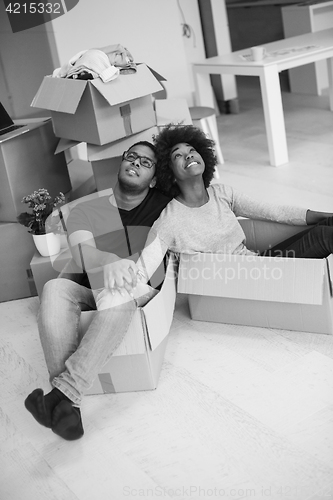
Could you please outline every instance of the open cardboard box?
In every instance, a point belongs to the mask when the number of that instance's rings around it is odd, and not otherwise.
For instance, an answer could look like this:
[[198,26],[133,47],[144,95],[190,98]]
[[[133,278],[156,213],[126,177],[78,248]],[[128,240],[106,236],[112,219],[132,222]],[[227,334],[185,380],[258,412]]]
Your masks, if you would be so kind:
[[[98,394],[156,389],[166,349],[168,335],[172,322],[176,296],[176,285],[177,263],[175,257],[171,254],[168,262],[165,279],[159,293],[144,306],[137,309],[123,341],[105,365],[93,384],[86,394]],[[96,313],[95,311],[81,312],[80,331],[81,335],[84,334]]]
[[101,145],[111,142],[151,127],[155,126],[156,120],[151,94],[162,89],[161,85],[146,65],[139,64],[136,73],[124,75],[120,74],[115,80],[105,83],[98,78],[91,80],[76,80],[46,76],[30,106],[49,110],[51,113],[55,135],[67,139]]
[[[207,321],[331,334],[333,333],[333,299],[332,295],[333,269],[333,259],[332,255],[325,259],[303,259],[229,255],[201,253],[203,254],[182,254],[180,260],[178,283],[178,292],[188,294],[190,312],[192,319]],[[246,236],[246,243],[248,248],[262,251],[293,235],[297,232],[304,230],[304,226],[293,226],[271,222],[244,219],[240,221]]]
[[[177,259],[170,253],[165,279],[158,294],[154,297],[144,306],[137,309],[130,324],[123,341],[103,368],[93,384],[86,394],[97,394],[147,390],[156,389],[166,349],[168,335],[172,322],[176,296]],[[41,295],[44,284],[50,279],[55,279],[70,260],[70,252],[66,250],[58,256],[56,264],[49,258],[35,254],[30,264],[32,269],[39,296]],[[97,311],[83,311],[81,315],[79,331],[82,338]]]

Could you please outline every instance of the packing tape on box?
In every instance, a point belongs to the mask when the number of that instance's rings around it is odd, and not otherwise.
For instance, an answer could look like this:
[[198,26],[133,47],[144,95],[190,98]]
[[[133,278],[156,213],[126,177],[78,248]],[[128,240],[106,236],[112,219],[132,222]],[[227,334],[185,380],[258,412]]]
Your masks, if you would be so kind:
[[131,123],[131,109],[130,104],[126,104],[126,105],[120,107],[120,113],[123,119],[126,136],[129,136],[133,134]]
[[104,393],[115,393],[116,391],[112,381],[110,373],[100,373],[102,374],[98,374],[99,382],[100,380],[101,387]]

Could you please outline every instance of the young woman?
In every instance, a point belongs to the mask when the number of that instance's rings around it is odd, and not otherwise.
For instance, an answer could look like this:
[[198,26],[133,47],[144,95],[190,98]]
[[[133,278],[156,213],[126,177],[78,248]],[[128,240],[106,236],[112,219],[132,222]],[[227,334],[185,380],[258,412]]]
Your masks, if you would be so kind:
[[258,254],[255,248],[247,248],[245,235],[237,219],[240,216],[296,225],[312,226],[276,246],[267,250],[263,255],[275,255],[302,258],[323,258],[333,252],[333,214],[314,211],[291,205],[274,205],[253,199],[229,186],[211,182],[217,161],[213,149],[214,144],[201,130],[191,126],[176,126],[168,125],[155,139],[158,163],[156,171],[156,186],[168,195],[173,197],[172,201],[168,204],[152,227],[141,260],[136,263],[140,270],[146,273],[146,278],[150,277],[167,250],[180,253],[206,252],[240,254]]

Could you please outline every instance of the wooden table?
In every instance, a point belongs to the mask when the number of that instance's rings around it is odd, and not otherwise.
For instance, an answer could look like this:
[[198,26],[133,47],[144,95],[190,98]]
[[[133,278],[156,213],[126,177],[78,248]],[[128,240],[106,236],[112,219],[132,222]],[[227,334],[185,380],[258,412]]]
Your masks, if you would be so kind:
[[245,49],[220,56],[212,57],[193,64],[195,86],[198,105],[214,107],[214,101],[209,78],[209,74],[224,74],[258,76],[260,81],[270,161],[271,165],[278,166],[288,162],[288,154],[284,118],[279,77],[279,72],[285,70],[321,60],[327,60],[328,67],[330,108],[333,112],[333,28],[313,33],[309,33],[265,44],[266,56],[262,61],[249,61],[250,49]]

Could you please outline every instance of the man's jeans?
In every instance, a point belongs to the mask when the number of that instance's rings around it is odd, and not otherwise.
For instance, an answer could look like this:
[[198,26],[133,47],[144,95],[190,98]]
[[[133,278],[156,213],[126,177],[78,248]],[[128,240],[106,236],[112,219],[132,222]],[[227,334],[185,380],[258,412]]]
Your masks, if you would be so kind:
[[[41,342],[47,366],[49,371],[51,384],[65,394],[75,405],[79,406],[86,391],[92,384],[100,370],[121,343],[138,306],[143,306],[158,292],[147,285],[139,283],[134,290],[134,299],[127,294],[125,299],[118,292],[113,296],[109,293],[91,290],[65,278],[58,278],[46,283],[43,290],[42,300],[38,316],[38,325]],[[99,309],[82,340],[79,334],[80,311],[96,310],[96,303]]]
[[263,252],[262,255],[267,256],[277,256],[295,258],[324,258],[333,253],[333,217],[329,217],[315,225],[308,228],[304,231],[299,233],[269,249]]

